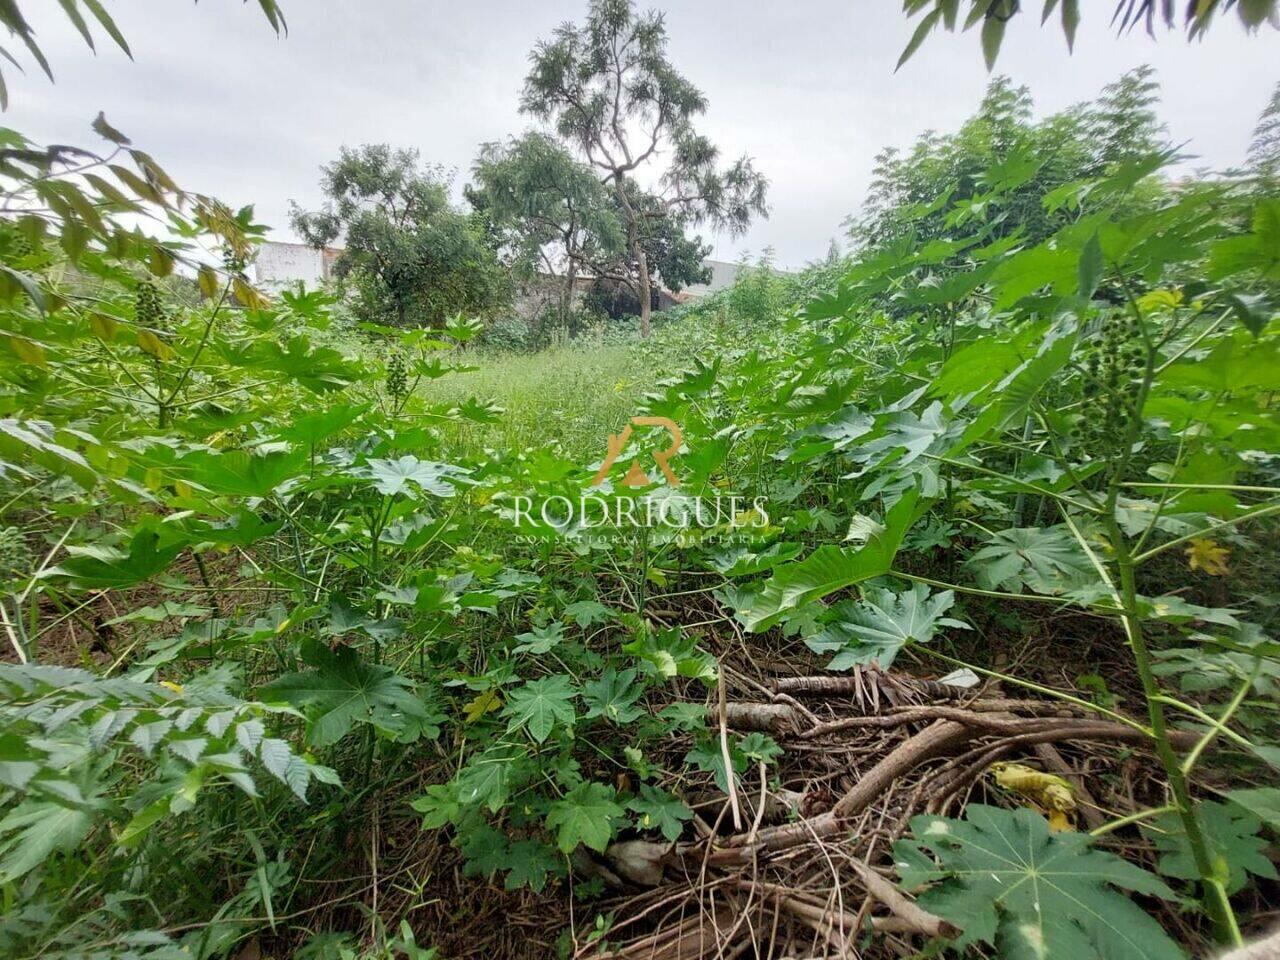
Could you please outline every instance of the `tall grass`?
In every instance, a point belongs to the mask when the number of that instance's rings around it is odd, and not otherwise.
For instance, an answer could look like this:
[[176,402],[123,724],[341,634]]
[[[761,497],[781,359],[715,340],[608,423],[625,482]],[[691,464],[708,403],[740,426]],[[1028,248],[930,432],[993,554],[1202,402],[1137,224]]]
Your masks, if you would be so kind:
[[639,398],[658,378],[641,351],[629,344],[553,347],[534,354],[490,353],[478,352],[467,359],[480,369],[437,380],[420,388],[421,397],[428,402],[457,403],[471,397],[500,404],[505,410],[497,421],[487,425],[455,420],[443,425],[445,443],[467,453],[486,448],[521,452],[551,447],[570,454],[603,456],[607,434],[618,431],[634,413]]

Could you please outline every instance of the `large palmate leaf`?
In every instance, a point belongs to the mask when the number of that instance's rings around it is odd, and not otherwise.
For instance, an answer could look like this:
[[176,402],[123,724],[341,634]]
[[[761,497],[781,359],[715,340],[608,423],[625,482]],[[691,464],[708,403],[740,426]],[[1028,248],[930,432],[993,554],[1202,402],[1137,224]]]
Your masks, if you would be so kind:
[[[1212,854],[1226,867],[1227,893],[1235,893],[1246,885],[1249,874],[1270,879],[1277,879],[1276,867],[1266,855],[1267,841],[1259,835],[1263,822],[1244,807],[1205,800],[1197,804],[1197,812]],[[1152,820],[1150,835],[1161,855],[1156,867],[1161,874],[1185,880],[1196,880],[1200,876],[1179,817],[1171,812]]]
[[906,532],[916,517],[917,493],[911,489],[886,514],[882,531],[870,537],[860,549],[849,549],[833,545],[819,547],[803,560],[778,567],[745,609],[738,610],[738,616],[751,631],[759,632],[773,625],[787,612],[843,588],[888,572]]
[[1003,589],[1020,593],[1025,587],[1037,593],[1061,594],[1090,581],[1093,577],[1092,566],[1070,533],[1063,527],[1039,528],[1010,528],[993,534],[987,545],[971,555],[968,562],[979,584],[986,589]]
[[1090,836],[1073,832],[1051,833],[1046,819],[1027,809],[1010,810],[970,803],[963,821],[925,814],[911,819],[913,838],[895,843],[894,857],[905,888],[927,887],[917,900],[922,907],[956,924],[964,930],[956,946],[982,942],[994,944],[1003,958],[1033,960],[1181,960],[1183,953],[1156,922],[1116,888],[1175,900],[1175,894],[1160,879],[1113,854],[1092,848]]
[[571,728],[575,719],[575,711],[572,702],[576,692],[569,677],[559,674],[528,682],[510,692],[505,713],[509,718],[509,730],[526,728],[537,743],[544,742],[557,724]]
[[379,493],[390,496],[402,493],[413,495],[417,489],[441,497],[452,497],[455,492],[454,481],[466,472],[462,469],[448,464],[420,460],[412,455],[404,455],[395,460],[385,459],[374,459],[369,461],[361,474],[372,480]]
[[163,572],[186,545],[181,543],[162,547],[158,546],[159,536],[155,531],[143,530],[135,534],[131,540],[127,551],[99,546],[85,547],[68,547],[69,556],[57,566],[46,571],[43,576],[51,578],[65,578],[81,589],[119,589],[143,582]]
[[566,794],[563,798],[552,803],[546,819],[547,826],[557,832],[558,847],[565,853],[570,853],[581,843],[594,850],[603,852],[612,836],[615,822],[625,816],[625,809],[616,802],[616,790],[600,783],[583,782]]
[[805,639],[808,646],[817,652],[835,652],[835,656],[827,666],[828,670],[845,670],[874,662],[887,669],[905,645],[929,641],[940,627],[967,629],[967,623],[942,616],[954,604],[954,592],[946,591],[931,595],[927,585],[916,583],[910,590],[900,593],[885,589],[870,589],[863,600],[842,602],[832,607],[830,618],[821,632]]
[[382,731],[398,737],[415,730],[425,730],[431,737],[439,734],[432,724],[433,717],[427,703],[407,679],[395,673],[390,667],[363,662],[352,647],[340,646],[335,652],[319,642],[304,643],[303,658],[313,669],[285,674],[263,688],[261,695],[264,700],[280,700],[304,708],[308,717],[307,741],[316,746],[328,746],[340,740],[358,723],[367,723]]

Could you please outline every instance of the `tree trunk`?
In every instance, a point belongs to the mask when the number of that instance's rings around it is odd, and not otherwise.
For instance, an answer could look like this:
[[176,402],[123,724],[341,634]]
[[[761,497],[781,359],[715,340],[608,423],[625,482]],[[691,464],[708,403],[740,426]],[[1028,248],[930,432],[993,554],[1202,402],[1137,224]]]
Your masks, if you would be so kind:
[[651,290],[651,281],[645,251],[637,243],[636,248],[636,258],[638,265],[638,290],[640,305],[640,334],[642,339],[647,339],[650,334]]
[[571,256],[568,261],[565,283],[561,293],[560,320],[568,332],[574,301],[574,288],[576,280],[576,262]]

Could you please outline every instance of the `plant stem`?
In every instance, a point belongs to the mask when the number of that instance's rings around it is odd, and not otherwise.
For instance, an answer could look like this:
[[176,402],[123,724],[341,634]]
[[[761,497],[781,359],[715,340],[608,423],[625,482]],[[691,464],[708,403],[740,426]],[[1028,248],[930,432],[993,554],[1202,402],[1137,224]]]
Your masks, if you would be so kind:
[[1110,535],[1116,551],[1114,560],[1119,574],[1119,588],[1123,621],[1147,703],[1150,725],[1158,758],[1165,770],[1176,811],[1182,824],[1203,888],[1203,904],[1213,923],[1218,940],[1239,946],[1243,941],[1222,878],[1215,867],[1212,853],[1193,804],[1182,766],[1169,739],[1161,689],[1153,672],[1150,654],[1143,632],[1134,572],[1134,560],[1113,515],[1108,522]]

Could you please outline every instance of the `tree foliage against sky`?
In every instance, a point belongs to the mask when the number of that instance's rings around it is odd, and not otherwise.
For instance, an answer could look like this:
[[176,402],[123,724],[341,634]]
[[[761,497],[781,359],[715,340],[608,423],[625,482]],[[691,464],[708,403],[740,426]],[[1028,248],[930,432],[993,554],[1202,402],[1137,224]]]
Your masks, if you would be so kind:
[[[593,0],[584,25],[564,24],[534,49],[520,105],[523,112],[549,123],[559,138],[577,152],[613,192],[625,235],[625,256],[618,265],[641,301],[641,331],[648,336],[651,289],[657,265],[651,262],[649,242],[677,225],[680,229],[707,223],[732,235],[743,231],[754,216],[767,215],[767,182],[746,155],[722,167],[718,148],[695,130],[695,119],[707,110],[706,97],[674,67],[667,56],[665,19],[657,12],[638,13],[630,0]],[[667,285],[680,284],[682,278],[667,277]]]
[[443,169],[420,166],[417,150],[398,150],[383,144],[342,149],[338,160],[322,168],[321,187],[328,201],[320,210],[309,212],[292,205],[292,227],[311,245],[322,248],[340,240],[344,247],[335,267],[338,277],[349,282],[356,294],[356,310],[364,319],[398,325],[438,326],[458,312],[486,315],[506,303],[509,295],[505,274],[478,218],[456,210],[449,199],[449,181]]
[[[1189,39],[1199,38],[1219,15],[1233,11],[1246,29],[1255,31],[1265,24],[1280,28],[1277,0],[1186,0],[1180,4],[1177,0],[1114,0],[1111,21],[1121,33],[1141,25],[1153,36],[1158,22],[1172,28],[1180,19]],[[903,9],[908,17],[920,16],[915,30],[898,63],[899,68],[910,59],[934,30],[941,27],[947,31],[979,29],[983,53],[988,69],[993,67],[1003,43],[1007,24],[1015,17],[1027,13],[1021,0],[903,0]],[[1039,13],[1042,25],[1057,14],[1069,48],[1073,47],[1085,4],[1080,0],[1044,0]]]

